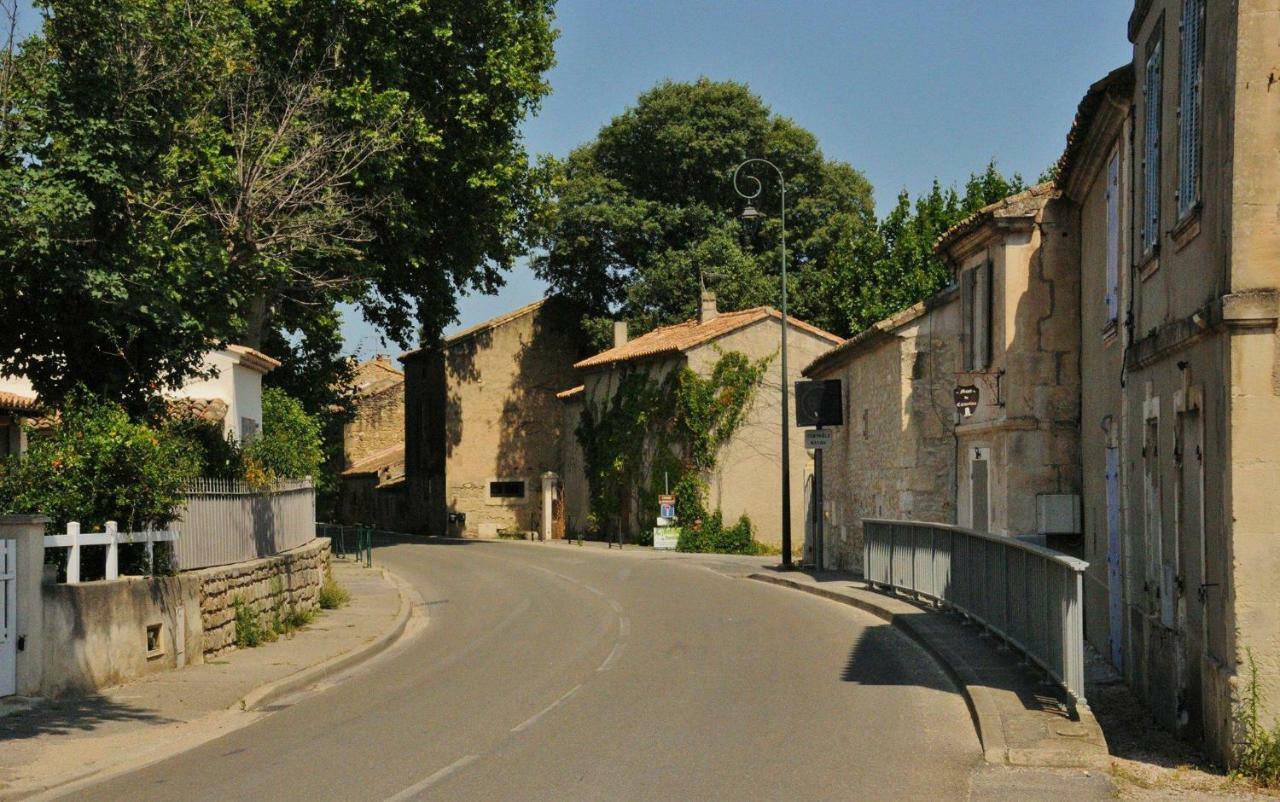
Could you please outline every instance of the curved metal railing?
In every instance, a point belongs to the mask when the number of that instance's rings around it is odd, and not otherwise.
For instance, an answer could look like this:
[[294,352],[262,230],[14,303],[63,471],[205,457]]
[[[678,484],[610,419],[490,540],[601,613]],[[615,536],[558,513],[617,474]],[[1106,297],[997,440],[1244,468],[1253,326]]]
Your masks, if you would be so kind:
[[1014,646],[1041,667],[1080,704],[1085,704],[1082,576],[1089,563],[1019,539],[944,524],[876,519],[863,519],[865,579],[873,586],[911,592],[949,606],[976,620]]

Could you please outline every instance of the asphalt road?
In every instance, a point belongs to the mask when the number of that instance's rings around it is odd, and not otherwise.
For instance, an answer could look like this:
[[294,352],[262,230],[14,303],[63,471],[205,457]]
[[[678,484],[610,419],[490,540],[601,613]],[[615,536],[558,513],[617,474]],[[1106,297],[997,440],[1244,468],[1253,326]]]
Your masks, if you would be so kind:
[[421,633],[335,686],[287,701],[274,714],[189,752],[75,794],[77,799],[478,800],[957,799],[967,797],[970,774],[980,762],[979,744],[963,701],[937,666],[914,643],[874,617],[836,603],[717,572],[706,560],[545,544],[432,542],[389,546],[375,551],[375,559],[415,586],[428,603],[430,623]]

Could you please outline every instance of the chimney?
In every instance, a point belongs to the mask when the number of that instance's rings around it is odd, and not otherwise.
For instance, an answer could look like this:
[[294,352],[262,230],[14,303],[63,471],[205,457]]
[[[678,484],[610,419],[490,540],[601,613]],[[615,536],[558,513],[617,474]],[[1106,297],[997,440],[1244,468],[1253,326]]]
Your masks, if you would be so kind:
[[706,323],[715,319],[718,315],[715,292],[703,290],[701,294],[699,317],[699,323]]
[[613,321],[613,347],[616,348],[626,344],[628,341],[628,325],[626,321]]

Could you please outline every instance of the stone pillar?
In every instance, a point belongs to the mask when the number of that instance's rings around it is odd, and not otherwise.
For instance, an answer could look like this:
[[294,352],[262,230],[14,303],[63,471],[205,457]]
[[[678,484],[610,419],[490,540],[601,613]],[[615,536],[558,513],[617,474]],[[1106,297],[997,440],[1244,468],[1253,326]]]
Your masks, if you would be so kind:
[[16,690],[18,695],[33,696],[39,692],[43,671],[43,640],[44,630],[42,588],[45,526],[50,521],[47,517],[36,515],[0,515],[0,539],[13,539],[17,541],[17,564],[16,568],[17,596],[17,637],[19,646],[16,656]]
[[553,520],[554,498],[559,479],[555,472],[549,471],[542,474],[542,516],[540,532],[540,539],[547,542],[553,538]]

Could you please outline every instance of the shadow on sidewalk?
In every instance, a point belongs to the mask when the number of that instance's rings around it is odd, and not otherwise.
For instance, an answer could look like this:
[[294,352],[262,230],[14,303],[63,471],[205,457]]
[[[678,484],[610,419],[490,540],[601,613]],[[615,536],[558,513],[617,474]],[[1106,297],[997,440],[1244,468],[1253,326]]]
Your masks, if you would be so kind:
[[73,696],[37,705],[29,709],[15,712],[0,718],[0,742],[28,739],[46,735],[63,735],[75,732],[90,732],[111,722],[144,722],[152,724],[164,724],[174,721],[142,708],[117,702],[105,696],[95,694],[84,696]]

